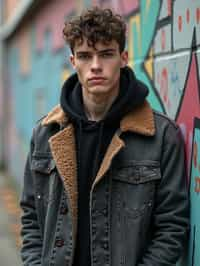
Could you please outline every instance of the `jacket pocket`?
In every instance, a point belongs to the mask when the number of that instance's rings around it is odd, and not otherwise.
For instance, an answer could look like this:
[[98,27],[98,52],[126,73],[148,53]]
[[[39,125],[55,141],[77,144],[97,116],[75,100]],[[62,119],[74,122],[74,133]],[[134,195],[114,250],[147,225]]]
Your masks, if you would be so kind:
[[113,175],[113,179],[122,182],[129,183],[135,185],[153,181],[161,179],[161,175],[160,170],[159,163],[153,161],[152,163],[151,161],[137,162],[133,161],[133,162],[120,167],[114,171]]
[[44,201],[47,205],[47,203],[54,200],[58,184],[58,179],[56,167],[55,163],[52,157],[47,157],[43,156],[39,155],[41,156],[33,156],[32,162],[31,165],[31,169],[34,174],[35,185],[36,187],[37,198]]
[[53,159],[48,157],[47,158],[43,157],[33,157],[32,163],[31,165],[31,169],[34,171],[45,174],[49,174],[54,170],[56,165],[55,164],[55,163]]
[[126,162],[126,164],[120,166],[113,171],[112,183],[113,191],[113,205],[116,211],[129,218],[134,219],[141,216],[153,208],[154,201],[156,190],[156,186],[160,179],[161,179],[161,175],[159,163],[154,161],[132,161],[130,162]]

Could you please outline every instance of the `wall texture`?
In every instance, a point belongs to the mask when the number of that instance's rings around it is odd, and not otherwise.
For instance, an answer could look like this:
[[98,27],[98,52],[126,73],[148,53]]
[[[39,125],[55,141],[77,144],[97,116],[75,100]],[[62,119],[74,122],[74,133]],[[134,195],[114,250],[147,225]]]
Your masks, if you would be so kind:
[[13,12],[17,7],[21,0],[8,0],[4,1],[4,19],[7,20],[11,17]]
[[32,129],[36,121],[56,104],[59,100],[60,88],[64,80],[72,71],[68,61],[69,51],[64,45],[62,38],[63,21],[68,16],[78,13],[82,7],[94,4],[102,6],[110,6],[122,14],[126,19],[128,27],[128,39],[127,48],[129,52],[129,64],[134,70],[138,78],[142,79],[148,86],[150,90],[149,100],[154,108],[170,116],[181,126],[186,145],[188,177],[188,182],[190,186],[191,206],[191,233],[189,247],[189,258],[186,266],[200,266],[200,253],[196,251],[200,249],[200,217],[199,213],[200,199],[200,0],[140,0],[117,0],[105,1],[101,0],[86,1],[58,0],[50,1],[30,17],[10,39],[6,44],[8,51],[8,80],[6,86],[10,96],[10,111],[8,124],[9,140],[7,144],[7,154],[9,171],[21,182],[24,164],[29,145],[29,141]]

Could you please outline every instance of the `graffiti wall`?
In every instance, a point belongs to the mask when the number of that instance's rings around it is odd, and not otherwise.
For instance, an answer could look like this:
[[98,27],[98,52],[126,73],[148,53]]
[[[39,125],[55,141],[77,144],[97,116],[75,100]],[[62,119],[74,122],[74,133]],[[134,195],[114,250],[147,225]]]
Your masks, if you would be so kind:
[[189,261],[188,265],[199,265],[200,259],[200,252],[199,254],[200,246],[200,214],[199,210],[200,202],[200,159],[199,161],[200,153],[200,119],[196,118],[194,121],[193,142],[192,146],[191,169],[190,191],[191,201],[192,202],[191,209],[191,225],[190,244],[189,257]]
[[189,248],[189,259],[181,262],[180,265],[197,266],[200,264],[199,250],[200,250],[200,218],[198,209],[199,205],[200,195],[199,191],[200,185],[199,179],[200,173],[200,153],[199,151],[200,137],[199,133],[200,119],[200,72],[199,68],[200,64],[200,1],[177,0],[173,1],[169,0],[157,1],[139,1],[139,5],[134,10],[130,10],[127,20],[129,28],[129,39],[128,48],[130,56],[130,64],[135,71],[137,76],[141,78],[149,87],[151,91],[149,99],[154,108],[165,113],[175,120],[180,125],[185,140],[188,175],[188,179],[190,186],[191,210],[191,224],[192,228],[190,237]]
[[200,218],[198,209],[200,197],[200,116],[200,0],[112,0],[108,1],[102,0],[69,1],[59,0],[56,1],[49,1],[34,13],[30,19],[13,35],[8,44],[9,80],[9,86],[11,93],[11,113],[12,120],[10,124],[9,161],[10,170],[20,183],[22,176],[24,163],[29,146],[29,142],[33,126],[37,120],[51,109],[59,100],[61,84],[72,71],[69,61],[69,50],[64,45],[62,34],[63,23],[66,17],[80,12],[81,8],[93,4],[112,8],[121,13],[127,21],[128,33],[127,47],[129,54],[129,64],[134,70],[138,78],[144,81],[150,89],[149,100],[154,108],[170,116],[180,125],[186,145],[186,149],[188,176],[188,181],[190,185],[192,225],[188,266],[197,266],[200,259],[197,251],[200,247]]

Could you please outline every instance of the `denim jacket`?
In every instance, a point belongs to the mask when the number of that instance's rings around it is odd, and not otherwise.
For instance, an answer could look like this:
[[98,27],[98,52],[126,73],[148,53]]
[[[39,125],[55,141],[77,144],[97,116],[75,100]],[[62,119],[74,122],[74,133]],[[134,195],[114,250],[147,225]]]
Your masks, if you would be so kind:
[[[90,229],[91,251],[91,266],[170,266],[175,265],[183,250],[184,244],[187,240],[189,219],[188,210],[188,194],[186,184],[186,176],[184,164],[184,147],[179,128],[168,118],[152,110],[149,104],[145,102],[124,117],[121,122],[119,129],[113,137],[98,172],[90,192]],[[72,266],[74,253],[76,243],[78,208],[77,203],[78,196],[77,189],[77,182],[76,149],[74,133],[74,128],[60,106],[56,106],[34,129],[31,145],[25,169],[24,186],[20,204],[23,210],[22,221],[22,235],[23,241],[21,253],[24,266]]]

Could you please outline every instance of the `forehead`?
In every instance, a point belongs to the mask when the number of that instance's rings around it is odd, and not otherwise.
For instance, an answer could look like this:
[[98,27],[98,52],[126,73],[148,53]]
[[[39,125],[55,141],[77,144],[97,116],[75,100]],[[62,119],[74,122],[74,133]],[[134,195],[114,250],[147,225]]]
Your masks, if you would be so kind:
[[111,49],[115,50],[119,50],[119,43],[118,45],[117,41],[113,40],[106,44],[102,42],[98,42],[95,44],[95,48],[90,46],[88,46],[87,40],[88,39],[84,38],[82,43],[81,44],[77,41],[75,44],[74,48],[74,52],[86,51],[89,52],[95,52],[103,50]]

